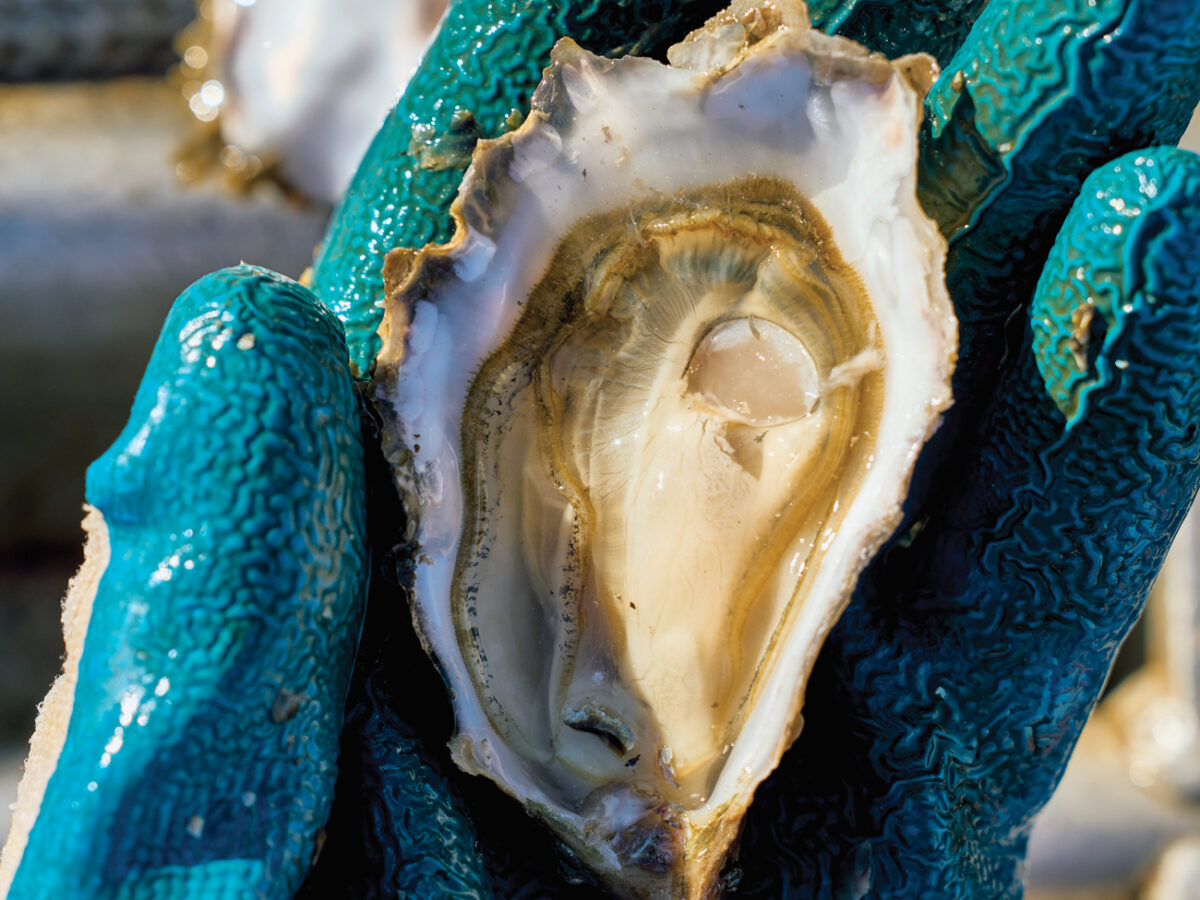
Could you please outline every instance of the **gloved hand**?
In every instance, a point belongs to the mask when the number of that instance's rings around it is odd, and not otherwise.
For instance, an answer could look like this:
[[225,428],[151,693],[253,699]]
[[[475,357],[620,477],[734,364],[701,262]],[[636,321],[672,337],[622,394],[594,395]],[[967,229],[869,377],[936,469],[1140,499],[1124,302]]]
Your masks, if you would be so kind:
[[[1030,821],[1052,788],[1195,489],[1200,448],[1200,310],[1194,309],[1200,161],[1178,151],[1120,152],[1176,140],[1200,95],[1200,9],[1190,0],[992,0],[958,53],[949,57],[981,0],[813,3],[814,21],[893,53],[932,48],[949,62],[928,103],[921,199],[952,242],[947,274],[963,338],[953,411],[920,462],[905,528],[871,567],[823,650],[807,692],[804,732],[759,793],[727,881],[744,897],[999,897],[1020,895],[1020,865]],[[367,417],[365,457],[337,324],[306,290],[263,272],[239,268],[208,277],[180,298],[160,340],[125,433],[89,473],[90,553],[66,606],[69,672],[39,719],[41,744],[0,878],[13,877],[11,898],[291,896],[315,896],[585,896],[557,873],[551,839],[490,785],[452,773],[441,749],[450,727],[442,690],[408,627],[402,595],[412,558]],[[374,353],[383,251],[448,238],[447,206],[477,135],[495,135],[526,102],[555,35],[572,34],[593,50],[658,52],[718,7],[708,0],[610,5],[459,0],[418,75],[365,159],[313,271],[313,291],[344,322],[352,369],[364,374]],[[368,571],[364,498],[369,492],[372,590],[342,733],[336,801],[324,831],[342,711]]]

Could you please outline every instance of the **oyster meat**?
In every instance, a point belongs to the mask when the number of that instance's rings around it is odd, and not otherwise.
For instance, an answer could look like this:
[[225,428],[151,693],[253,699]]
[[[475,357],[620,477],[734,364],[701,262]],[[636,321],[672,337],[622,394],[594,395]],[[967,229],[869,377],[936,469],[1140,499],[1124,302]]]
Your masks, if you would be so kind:
[[478,149],[454,207],[458,232],[449,245],[394,253],[374,397],[386,420],[386,450],[410,512],[419,556],[414,589],[416,626],[452,691],[458,727],[452,750],[460,767],[490,777],[539,817],[620,896],[713,897],[722,863],[753,794],[799,730],[805,681],[821,644],[870,558],[898,525],[914,459],[949,403],[957,328],[942,280],[944,243],[915,200],[916,129],[932,62],[920,56],[895,63],[810,29],[802,3],[736,4],[670,51],[671,66],[645,59],[605,60],[562,40],[522,128]]

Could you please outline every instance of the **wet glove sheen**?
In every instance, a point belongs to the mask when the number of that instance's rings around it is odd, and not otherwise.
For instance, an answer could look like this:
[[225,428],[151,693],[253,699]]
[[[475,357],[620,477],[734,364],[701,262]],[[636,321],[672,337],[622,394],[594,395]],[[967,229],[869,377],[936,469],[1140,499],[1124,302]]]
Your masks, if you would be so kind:
[[243,266],[206,276],[180,297],[169,314],[123,433],[88,472],[87,497],[93,508],[88,556],[108,550],[94,598],[84,598],[84,642],[66,737],[8,896],[10,900],[60,898],[177,898],[290,897],[309,865],[329,807],[344,700],[365,601],[365,514],[360,426],[340,323],[302,287],[272,273]]

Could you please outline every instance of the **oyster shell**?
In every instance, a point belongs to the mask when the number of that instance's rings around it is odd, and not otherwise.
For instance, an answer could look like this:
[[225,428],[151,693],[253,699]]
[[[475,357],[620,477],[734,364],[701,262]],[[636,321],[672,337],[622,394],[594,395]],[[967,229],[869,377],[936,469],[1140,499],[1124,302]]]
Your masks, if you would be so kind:
[[385,448],[410,511],[418,550],[413,617],[453,694],[458,732],[451,745],[458,765],[491,778],[543,820],[620,895],[639,897],[710,897],[742,814],[800,727],[804,684],[824,636],[846,603],[861,570],[899,522],[913,461],[949,402],[957,329],[942,280],[944,243],[915,200],[916,134],[924,57],[891,63],[846,41],[810,31],[802,3],[738,4],[670,51],[671,67],[646,59],[605,60],[562,40],[522,128],[478,149],[454,208],[458,229],[450,245],[390,256],[388,275],[399,288],[388,302],[374,396],[387,421]]
[[217,0],[209,6],[213,29],[206,46],[196,45],[205,76],[220,87],[215,105],[208,105],[200,93],[191,95],[190,108],[205,122],[218,115],[222,142],[267,162],[277,161],[282,177],[313,198],[334,204],[341,196],[380,125],[412,75],[444,16],[448,0]]

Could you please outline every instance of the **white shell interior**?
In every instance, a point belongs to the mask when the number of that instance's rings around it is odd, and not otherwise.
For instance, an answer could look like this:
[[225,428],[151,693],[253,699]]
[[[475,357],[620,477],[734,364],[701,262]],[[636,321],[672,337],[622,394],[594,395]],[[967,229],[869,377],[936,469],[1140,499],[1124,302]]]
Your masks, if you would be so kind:
[[[840,527],[818,536],[826,556],[775,663],[755,687],[755,700],[708,796],[688,809],[685,829],[699,834],[732,808],[736,818],[793,738],[805,681],[824,636],[843,607],[862,568],[898,523],[913,462],[950,400],[948,378],[954,362],[956,327],[941,278],[945,246],[914,200],[919,98],[906,80],[881,59],[865,59],[857,47],[798,28],[780,28],[743,52],[738,41],[719,41],[678,56],[720,65],[700,73],[643,59],[601,60],[561,41],[526,125],[477,157],[459,196],[459,232],[451,246],[429,254],[448,275],[432,290],[425,282],[420,261],[401,294],[407,317],[404,339],[389,341],[379,363],[386,376],[376,396],[392,408],[408,457],[399,481],[419,510],[421,558],[415,588],[420,629],[454,693],[457,718],[456,758],[467,770],[485,773],[565,831],[584,831],[585,816],[563,805],[557,786],[498,736],[458,646],[450,603],[463,505],[461,433],[465,398],[478,368],[509,335],[568,227],[584,217],[634,206],[651,193],[665,196],[754,176],[783,180],[811,202],[825,218],[842,256],[857,272],[872,302],[886,368],[877,454]],[[772,365],[797,374],[799,389],[773,400],[760,387],[711,378],[693,388],[713,402],[784,422],[806,413],[814,387],[801,354],[775,340]],[[704,353],[728,356],[737,371],[737,323],[711,335]],[[613,797],[605,814],[616,820],[641,814]],[[852,366],[878,367],[881,359],[851,360],[840,377],[853,378]],[[732,832],[697,852],[723,854]]]

